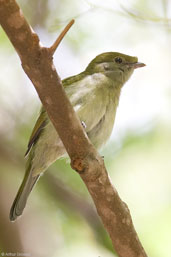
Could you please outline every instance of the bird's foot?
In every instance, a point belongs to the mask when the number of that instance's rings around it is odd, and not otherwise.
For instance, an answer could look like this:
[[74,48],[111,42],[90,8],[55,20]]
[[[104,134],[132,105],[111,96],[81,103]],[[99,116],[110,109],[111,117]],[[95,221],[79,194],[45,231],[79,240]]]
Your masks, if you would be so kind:
[[81,121],[81,123],[84,129],[86,129],[87,126],[86,125],[84,121]]

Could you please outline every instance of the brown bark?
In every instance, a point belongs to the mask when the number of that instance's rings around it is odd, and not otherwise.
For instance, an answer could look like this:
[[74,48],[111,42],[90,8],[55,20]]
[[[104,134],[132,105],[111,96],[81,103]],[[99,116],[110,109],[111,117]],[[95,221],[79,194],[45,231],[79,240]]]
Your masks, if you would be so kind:
[[143,257],[147,256],[139,240],[133,225],[129,210],[124,202],[120,198],[116,190],[112,185],[105,168],[103,160],[96,151],[87,137],[66,95],[59,77],[54,66],[52,58],[52,47],[48,48],[41,46],[38,36],[33,31],[25,19],[20,9],[15,0],[0,0],[0,22],[4,30],[8,36],[16,50],[21,60],[23,69],[31,80],[41,100],[69,155],[71,160],[71,164],[72,168],[78,171],[82,179],[86,185],[91,195],[104,225],[110,236],[119,257]]

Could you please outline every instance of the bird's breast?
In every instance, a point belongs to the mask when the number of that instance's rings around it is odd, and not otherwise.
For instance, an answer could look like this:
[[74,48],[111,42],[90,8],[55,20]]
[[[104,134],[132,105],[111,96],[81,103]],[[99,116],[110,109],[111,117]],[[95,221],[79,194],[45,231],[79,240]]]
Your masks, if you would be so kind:
[[93,127],[87,132],[88,136],[93,144],[96,148],[100,148],[106,143],[110,136],[112,132],[114,124],[116,113],[117,108],[119,100],[120,92],[120,90],[113,90],[111,88],[111,92],[109,92],[108,96],[108,100],[105,105],[105,109],[103,114],[99,120],[95,125],[94,127]]

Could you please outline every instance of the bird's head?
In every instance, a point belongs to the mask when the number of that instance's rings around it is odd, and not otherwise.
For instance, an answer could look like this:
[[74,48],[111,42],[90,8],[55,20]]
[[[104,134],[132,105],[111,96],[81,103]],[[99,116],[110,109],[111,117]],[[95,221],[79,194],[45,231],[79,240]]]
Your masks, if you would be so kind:
[[135,69],[140,67],[144,67],[146,65],[143,63],[138,62],[138,58],[116,52],[107,52],[99,55],[93,59],[87,67],[86,70],[89,74],[99,73],[103,73],[107,76],[123,85],[130,77]]

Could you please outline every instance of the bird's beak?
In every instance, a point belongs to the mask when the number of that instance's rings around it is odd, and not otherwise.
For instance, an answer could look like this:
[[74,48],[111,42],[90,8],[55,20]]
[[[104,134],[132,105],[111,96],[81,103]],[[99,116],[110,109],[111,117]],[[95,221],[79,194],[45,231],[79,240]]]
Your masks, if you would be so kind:
[[130,66],[128,67],[133,67],[134,69],[146,66],[146,64],[139,62],[135,62],[137,63],[131,63],[127,64]]

